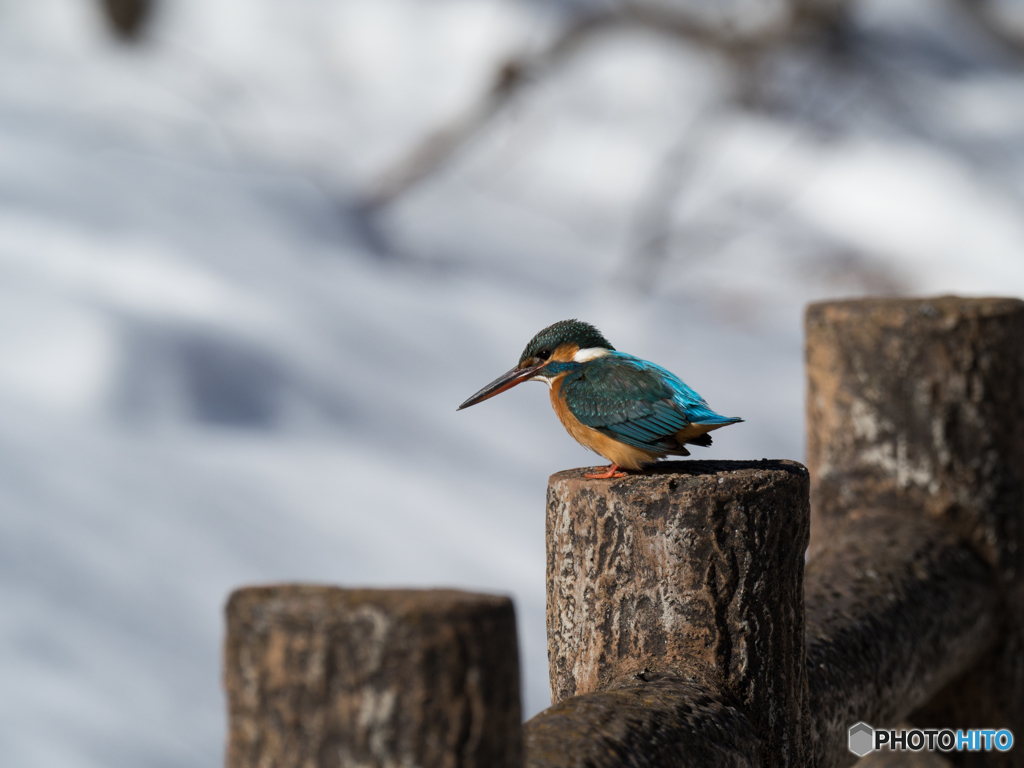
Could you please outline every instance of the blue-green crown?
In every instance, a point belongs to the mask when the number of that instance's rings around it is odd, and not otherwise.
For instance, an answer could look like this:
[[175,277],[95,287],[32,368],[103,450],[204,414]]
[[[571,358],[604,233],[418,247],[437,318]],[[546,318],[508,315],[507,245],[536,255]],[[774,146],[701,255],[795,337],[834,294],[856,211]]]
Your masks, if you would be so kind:
[[595,348],[614,349],[600,331],[588,323],[572,319],[557,322],[539,332],[527,345],[520,359],[520,364],[546,350],[550,353],[563,344],[572,343],[582,349]]

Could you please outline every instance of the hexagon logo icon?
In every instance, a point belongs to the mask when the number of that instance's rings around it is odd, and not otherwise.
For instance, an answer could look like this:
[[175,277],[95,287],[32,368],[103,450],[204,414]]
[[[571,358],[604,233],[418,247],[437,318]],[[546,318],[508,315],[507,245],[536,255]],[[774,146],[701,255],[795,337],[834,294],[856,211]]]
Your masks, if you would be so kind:
[[851,752],[859,757],[863,757],[873,750],[873,728],[863,722],[859,722],[849,729],[849,736],[848,747]]

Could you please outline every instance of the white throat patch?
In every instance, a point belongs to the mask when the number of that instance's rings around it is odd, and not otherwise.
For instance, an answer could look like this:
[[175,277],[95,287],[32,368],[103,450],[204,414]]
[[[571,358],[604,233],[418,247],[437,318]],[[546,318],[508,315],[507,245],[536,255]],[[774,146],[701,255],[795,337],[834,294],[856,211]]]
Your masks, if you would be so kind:
[[602,348],[588,348],[584,349],[579,349],[574,355],[573,360],[578,363],[582,363],[605,356],[609,354],[609,350]]

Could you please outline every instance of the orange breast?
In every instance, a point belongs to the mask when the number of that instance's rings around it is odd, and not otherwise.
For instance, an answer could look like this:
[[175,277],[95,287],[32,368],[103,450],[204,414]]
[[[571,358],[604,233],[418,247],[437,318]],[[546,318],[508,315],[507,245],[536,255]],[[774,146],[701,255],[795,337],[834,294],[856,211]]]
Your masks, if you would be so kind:
[[630,470],[639,470],[645,464],[665,456],[667,454],[647,451],[626,444],[613,439],[592,428],[582,424],[570,411],[560,393],[563,375],[552,381],[550,388],[550,396],[553,408],[562,424],[572,437],[582,445],[621,467]]

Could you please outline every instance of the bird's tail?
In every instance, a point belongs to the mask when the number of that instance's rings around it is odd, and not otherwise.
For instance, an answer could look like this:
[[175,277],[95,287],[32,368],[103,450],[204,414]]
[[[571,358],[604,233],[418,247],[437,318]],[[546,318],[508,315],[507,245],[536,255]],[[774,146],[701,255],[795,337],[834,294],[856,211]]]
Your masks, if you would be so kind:
[[[742,422],[743,418],[733,417],[727,417],[708,411],[707,414],[703,414],[699,421],[694,421],[685,432],[678,433],[676,437],[683,443],[706,447],[712,446],[711,431],[736,423]],[[700,434],[692,436],[685,434],[686,431],[692,433],[698,429],[705,430]]]
[[717,428],[745,421],[741,418],[737,417],[726,417],[710,411],[702,414],[695,415],[691,423],[700,426],[711,426]]

